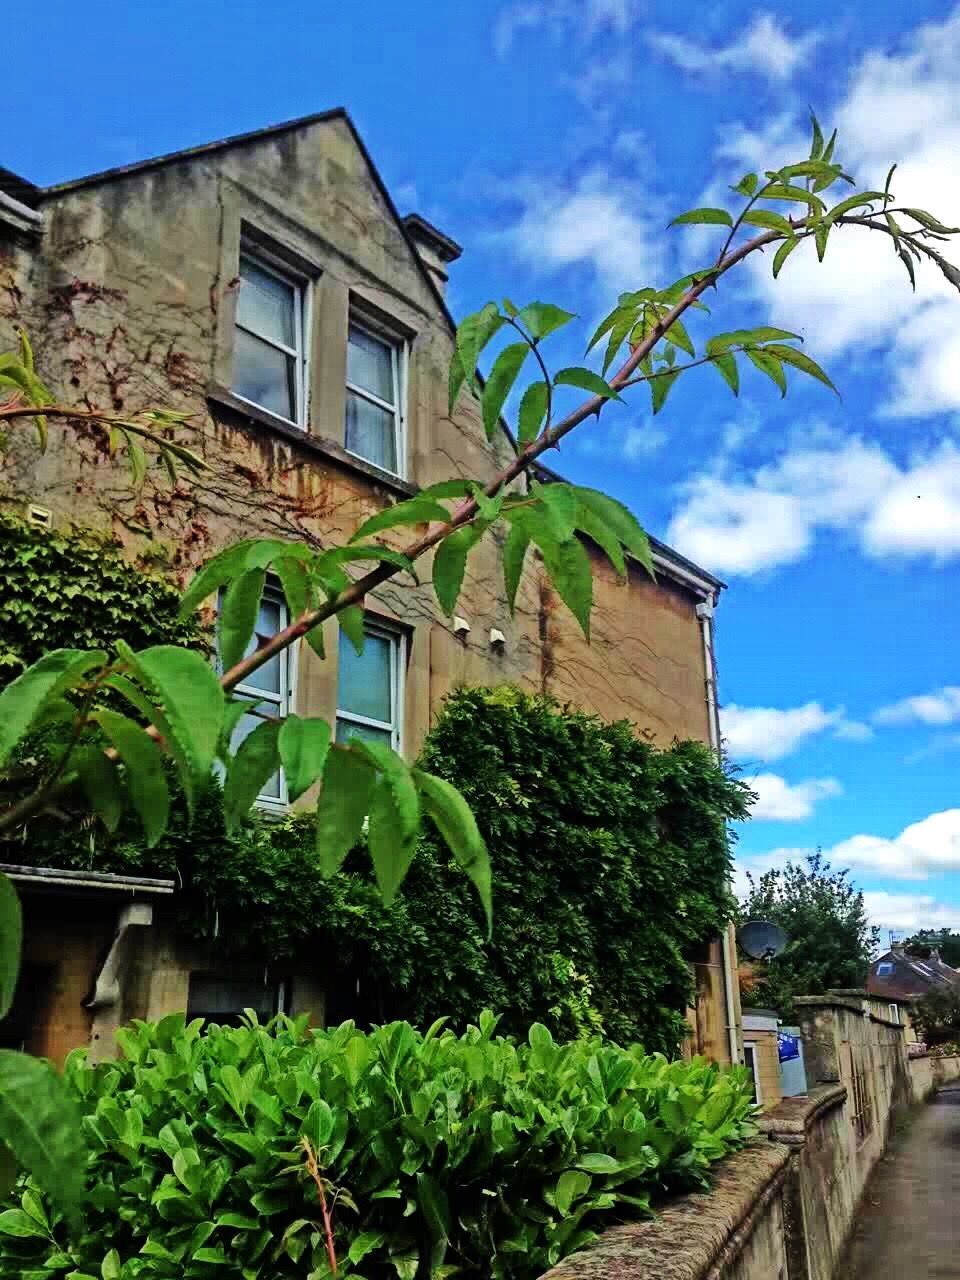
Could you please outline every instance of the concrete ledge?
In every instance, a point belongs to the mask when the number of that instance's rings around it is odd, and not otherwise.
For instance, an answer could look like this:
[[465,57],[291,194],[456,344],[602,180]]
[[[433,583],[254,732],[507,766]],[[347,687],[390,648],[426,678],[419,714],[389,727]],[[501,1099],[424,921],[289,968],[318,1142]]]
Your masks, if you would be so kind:
[[777,1106],[758,1118],[758,1126],[772,1141],[794,1146],[804,1143],[808,1131],[819,1116],[826,1112],[845,1103],[848,1089],[842,1084],[827,1084],[812,1089],[808,1095],[785,1099]]
[[595,1243],[552,1268],[542,1280],[702,1280],[728,1256],[735,1257],[785,1178],[790,1155],[788,1148],[769,1142],[748,1147],[715,1167],[711,1191],[687,1195],[665,1206],[656,1219],[607,1229]]

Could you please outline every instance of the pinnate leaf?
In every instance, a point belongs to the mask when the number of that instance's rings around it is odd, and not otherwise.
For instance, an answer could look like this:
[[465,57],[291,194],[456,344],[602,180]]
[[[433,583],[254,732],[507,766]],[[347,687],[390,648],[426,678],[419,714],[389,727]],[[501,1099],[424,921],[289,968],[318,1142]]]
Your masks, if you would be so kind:
[[577,620],[586,638],[589,639],[592,598],[592,574],[589,556],[580,540],[575,535],[560,542],[534,535],[543,556],[546,571],[555,589]]
[[567,385],[587,391],[606,400],[622,400],[617,391],[606,382],[600,375],[589,369],[582,367],[571,367],[560,370],[555,376],[553,380],[555,386]]
[[652,398],[652,409],[654,416],[661,410],[674,384],[679,376],[680,370],[672,370],[668,372],[660,371],[648,380]]
[[746,354],[753,364],[776,384],[781,392],[781,397],[785,396],[787,387],[785,375],[781,364],[777,357],[765,349],[748,348]]
[[459,790],[446,780],[420,770],[413,770],[413,779],[419,791],[424,810],[431,817],[449,848],[478,891],[487,919],[488,929],[492,927],[492,886],[489,854],[473,814]]
[[229,766],[223,790],[224,823],[227,831],[230,835],[236,830],[270,779],[281,768],[278,742],[281,724],[278,720],[262,720],[241,742]]
[[574,490],[579,501],[611,530],[630,554],[646,567],[651,577],[655,575],[648,538],[642,527],[633,514],[624,504],[602,492],[585,486],[575,486]]
[[529,345],[525,342],[519,342],[507,346],[499,353],[485,384],[481,399],[482,415],[487,438],[491,440],[497,427],[503,407],[530,351]]
[[763,229],[778,231],[785,235],[794,235],[794,229],[788,219],[781,215],[772,211],[752,209],[743,216],[742,222],[749,225],[756,226]]
[[107,656],[103,650],[64,649],[50,651],[9,684],[0,695],[0,766],[4,763],[12,750],[47,706],[65,692],[82,684],[90,672],[105,663]]
[[142,728],[122,714],[106,709],[99,709],[91,716],[102,728],[116,750],[125,768],[127,790],[132,804],[143,826],[148,847],[154,847],[166,829],[169,816],[169,793],[161,755],[158,745]]
[[278,738],[278,748],[291,802],[299,798],[322,774],[330,746],[331,736],[330,726],[326,721],[316,718],[304,719],[292,714],[287,716],[281,725]]
[[462,585],[469,553],[482,537],[487,526],[485,522],[478,522],[457,528],[440,543],[433,560],[433,586],[440,608],[449,616],[453,614]]
[[224,595],[218,615],[218,653],[224,670],[229,670],[243,658],[254,632],[266,579],[266,572],[262,569],[252,569],[241,574],[231,582]]
[[773,260],[773,265],[772,270],[774,278],[778,276],[786,260],[793,251],[797,248],[801,241],[795,237],[784,241],[778,248]]
[[116,831],[123,813],[124,805],[123,789],[115,765],[100,749],[94,747],[76,755],[75,767],[88,802],[110,833]]
[[735,356],[729,352],[719,352],[712,356],[711,362],[724,379],[735,395],[739,395],[739,372]]
[[838,395],[840,394],[832,381],[820,366],[803,352],[793,347],[780,344],[771,344],[764,349],[783,362],[792,366],[818,380]]
[[346,856],[360,839],[364,820],[368,814],[377,772],[367,760],[352,749],[335,746],[329,750],[323,776],[323,785],[316,812],[316,845],[322,875],[329,876],[337,872]]
[[507,603],[511,613],[514,611],[516,596],[521,578],[525,556],[531,540],[530,533],[523,518],[524,512],[517,512],[515,517],[511,518],[511,525],[503,546],[502,556]]
[[414,855],[420,828],[420,807],[418,794],[408,767],[399,755],[383,742],[360,740],[355,743],[355,750],[366,757],[377,770],[379,775],[372,792],[370,804],[368,842],[377,882],[386,905],[390,904],[405,876]]
[[383,530],[405,525],[448,521],[450,517],[449,511],[434,499],[426,498],[421,495],[389,507],[365,521],[353,534],[350,541],[354,543]]
[[520,444],[527,444],[538,436],[545,419],[549,400],[549,385],[541,379],[527,387],[521,399],[518,415],[518,440]]
[[[506,321],[499,313],[496,304],[490,302],[478,311],[464,318],[456,330],[456,346],[465,380],[472,387],[476,387],[476,365],[481,352]],[[454,396],[450,407],[452,412]]]
[[574,319],[576,315],[549,303],[533,302],[523,307],[518,313],[516,318],[529,332],[536,341],[545,338]]
[[669,226],[691,224],[722,225],[733,227],[733,220],[731,214],[724,209],[713,207],[703,207],[684,212],[676,217],[671,222]]

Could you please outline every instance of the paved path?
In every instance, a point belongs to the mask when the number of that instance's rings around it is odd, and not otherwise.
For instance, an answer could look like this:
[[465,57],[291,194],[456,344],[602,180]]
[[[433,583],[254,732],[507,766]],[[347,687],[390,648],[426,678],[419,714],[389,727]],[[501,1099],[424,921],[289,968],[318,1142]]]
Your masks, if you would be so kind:
[[894,1139],[869,1184],[846,1263],[837,1275],[846,1280],[960,1280],[960,1087],[941,1091],[933,1102],[919,1111],[909,1129]]

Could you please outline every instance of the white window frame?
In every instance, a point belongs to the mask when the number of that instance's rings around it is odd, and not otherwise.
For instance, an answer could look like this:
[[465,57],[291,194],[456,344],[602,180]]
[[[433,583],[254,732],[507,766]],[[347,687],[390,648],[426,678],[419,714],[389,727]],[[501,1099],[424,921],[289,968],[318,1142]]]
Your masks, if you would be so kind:
[[[409,341],[375,325],[351,307],[348,319],[348,343],[350,329],[356,328],[391,349],[391,367],[396,399],[396,403],[392,404],[346,378],[347,391],[393,415],[397,466],[396,470],[380,468],[400,478],[405,478],[406,470],[407,424],[407,391],[409,364]],[[346,451],[371,465],[380,466],[346,447],[346,437],[344,437]]]
[[[295,417],[289,418],[234,391],[238,398],[305,431],[309,421],[310,353],[312,303],[312,281],[292,270],[275,255],[270,253],[257,244],[243,239],[240,246],[238,265],[239,288],[242,289],[242,268],[244,259],[248,259],[261,271],[281,281],[293,290],[295,347],[291,347],[270,336],[258,332],[241,323],[239,317],[239,297],[235,318],[235,329],[240,329],[251,336],[294,358],[295,372]],[[234,345],[234,360],[236,363],[236,345]]]
[[[365,635],[385,638],[390,642],[391,710],[391,724],[337,708],[335,728],[342,722],[389,731],[391,735],[391,747],[398,753],[402,752],[405,697],[405,668],[407,636],[403,630],[377,620],[365,619],[364,626]],[[337,698],[339,704],[339,675]]]
[[891,1021],[899,1024],[900,1022],[899,1005],[896,1003],[890,1003],[888,1007]]
[[762,1102],[759,1069],[758,1047],[757,1042],[747,1041],[743,1045],[744,1055],[744,1065],[751,1069],[754,1081],[755,1101],[758,1105]]
[[[232,691],[235,695],[245,697],[260,704],[269,702],[278,708],[278,716],[281,720],[291,713],[294,703],[297,671],[296,658],[297,645],[291,645],[279,655],[280,661],[280,691],[278,695],[243,683],[237,684]],[[280,797],[264,794],[258,795],[254,805],[260,809],[277,813],[285,813],[289,806],[289,795],[284,769],[279,769]],[[283,630],[289,623],[289,614],[285,598],[279,584],[268,577],[263,594],[263,599],[279,605],[279,630]],[[218,650],[217,659],[217,668],[222,675],[222,664]]]

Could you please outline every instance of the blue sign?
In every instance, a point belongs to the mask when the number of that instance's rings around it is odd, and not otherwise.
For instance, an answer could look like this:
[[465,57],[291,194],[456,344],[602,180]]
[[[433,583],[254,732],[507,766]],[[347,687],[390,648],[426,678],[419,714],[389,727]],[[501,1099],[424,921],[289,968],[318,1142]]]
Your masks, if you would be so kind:
[[780,1063],[797,1059],[801,1056],[800,1055],[799,1038],[782,1032],[778,1032],[778,1056]]

